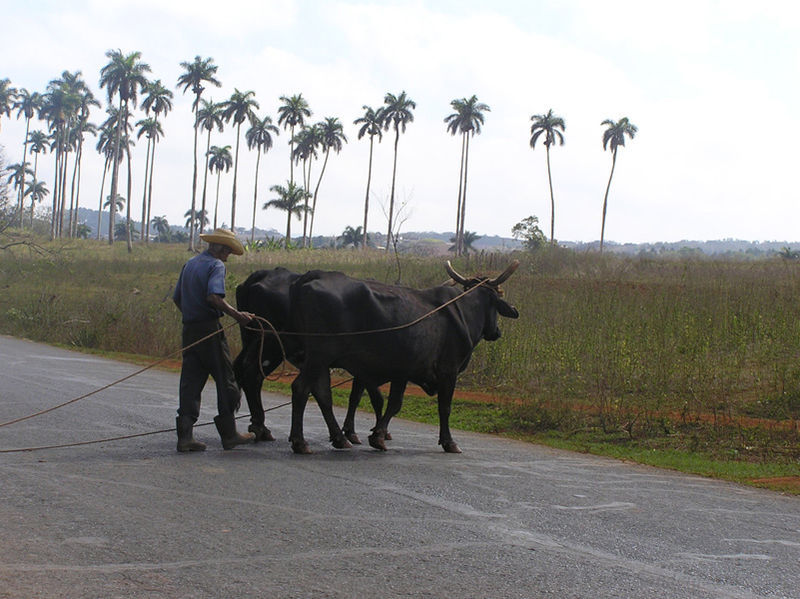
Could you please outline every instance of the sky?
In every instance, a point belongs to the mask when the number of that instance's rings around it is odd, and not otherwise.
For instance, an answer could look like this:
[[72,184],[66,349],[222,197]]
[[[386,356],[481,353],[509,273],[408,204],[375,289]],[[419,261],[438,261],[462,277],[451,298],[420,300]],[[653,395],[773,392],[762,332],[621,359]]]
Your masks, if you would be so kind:
[[[369,154],[369,139],[358,139],[355,121],[366,106],[380,107],[387,92],[406,92],[416,103],[413,120],[399,139],[396,200],[401,232],[455,230],[461,141],[447,132],[444,119],[453,112],[450,101],[475,95],[489,107],[481,133],[471,138],[465,228],[482,235],[510,236],[513,225],[534,214],[549,236],[550,202],[544,145],[530,146],[531,116],[552,110],[566,121],[565,144],[551,148],[556,240],[589,242],[600,239],[603,198],[611,168],[611,152],[602,148],[603,120],[628,117],[639,132],[620,149],[608,199],[605,240],[623,243],[726,239],[773,241],[800,240],[800,5],[793,1],[683,0],[656,3],[633,0],[493,0],[324,1],[306,0],[137,0],[31,0],[25,3],[2,0],[5,30],[0,38],[0,75],[17,87],[40,92],[64,71],[79,71],[103,105],[90,119],[98,124],[104,120],[107,92],[98,85],[107,50],[139,51],[152,73],[175,93],[172,111],[163,122],[164,137],[158,146],[152,212],[180,225],[191,203],[193,98],[176,87],[182,62],[213,57],[221,88],[208,87],[205,97],[222,102],[236,89],[255,92],[260,114],[277,120],[280,97],[302,93],[313,112],[311,123],[337,116],[348,139],[340,154],[331,154],[319,192],[313,233],[331,235],[362,224]],[[268,187],[289,180],[289,132],[283,130],[260,163],[257,227],[284,231],[286,214],[260,206],[276,197]],[[394,132],[375,145],[368,230],[385,232],[392,173]],[[237,183],[236,227],[251,227],[256,156],[242,141]],[[80,205],[98,208],[103,159],[88,151],[83,163]],[[21,161],[25,121],[13,117],[1,119],[0,142],[10,163]],[[133,214],[140,214],[146,143],[142,138],[134,152]],[[229,225],[233,170],[221,176],[218,221]],[[234,127],[212,137],[212,145],[236,147]],[[38,175],[52,186],[52,158],[44,154]],[[213,200],[217,175],[208,180]]]

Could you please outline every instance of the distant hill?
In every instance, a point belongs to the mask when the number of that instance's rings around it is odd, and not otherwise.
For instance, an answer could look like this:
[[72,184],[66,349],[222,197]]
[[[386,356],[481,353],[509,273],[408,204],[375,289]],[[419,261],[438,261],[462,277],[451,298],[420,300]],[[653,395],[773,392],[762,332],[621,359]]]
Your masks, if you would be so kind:
[[[750,241],[734,239],[704,241],[686,240],[675,242],[640,243],[625,243],[606,242],[603,247],[606,251],[628,255],[650,254],[655,255],[673,254],[688,255],[693,254],[715,256],[741,254],[754,257],[780,252],[787,247],[794,251],[800,250],[800,241]],[[398,244],[398,251],[424,255],[448,255],[454,232],[402,232]],[[479,251],[514,251],[523,247],[521,242],[513,238],[487,235],[481,237],[472,246]],[[97,225],[98,211],[79,207],[77,221],[86,223],[92,229],[91,238]],[[580,242],[558,241],[560,246],[582,251],[591,251],[599,248],[599,242]],[[268,238],[283,239],[283,233],[274,229],[255,229],[255,239],[260,240]],[[336,247],[336,236],[315,236],[312,240],[313,247]],[[386,242],[385,234],[372,231],[369,235],[371,245],[384,247]],[[105,236],[108,226],[108,212],[101,214],[101,237]],[[237,235],[244,240],[249,240],[250,228],[237,227]],[[172,224],[171,229],[188,233],[185,227]],[[125,218],[117,213],[117,222],[123,222]],[[133,221],[137,231],[141,223]],[[295,236],[294,241],[299,242],[300,238]]]

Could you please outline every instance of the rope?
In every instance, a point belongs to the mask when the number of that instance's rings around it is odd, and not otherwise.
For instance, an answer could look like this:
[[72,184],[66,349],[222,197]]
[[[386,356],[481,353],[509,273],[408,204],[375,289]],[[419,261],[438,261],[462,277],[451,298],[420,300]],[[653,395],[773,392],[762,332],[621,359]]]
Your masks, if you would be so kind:
[[[147,432],[94,440],[54,445],[12,449],[4,449],[0,450],[0,454],[27,452],[45,450],[65,448],[95,444],[135,438],[171,432],[176,430],[173,428]],[[265,413],[271,411],[284,407],[291,404],[291,402],[287,402],[264,410]],[[213,421],[194,425],[194,428],[212,425]],[[247,418],[251,414],[246,414],[236,417],[236,419]]]
[[224,331],[239,324],[235,322],[234,323],[216,331],[187,346],[174,351],[158,360],[122,378],[89,392],[83,395],[35,413],[12,420],[6,422],[0,423],[0,428],[27,420],[56,410],[91,396],[136,376],[164,362],[175,355],[185,350],[195,346]]

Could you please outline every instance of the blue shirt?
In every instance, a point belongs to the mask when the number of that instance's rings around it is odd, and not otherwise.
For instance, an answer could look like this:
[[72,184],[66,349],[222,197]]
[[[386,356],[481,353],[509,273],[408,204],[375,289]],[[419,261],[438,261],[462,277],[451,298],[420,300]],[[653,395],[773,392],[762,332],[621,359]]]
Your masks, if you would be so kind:
[[182,322],[187,323],[205,321],[220,318],[224,314],[212,307],[206,300],[208,295],[213,294],[225,297],[225,279],[226,271],[224,262],[212,256],[207,250],[189,260],[182,269],[173,296],[173,301],[182,312]]

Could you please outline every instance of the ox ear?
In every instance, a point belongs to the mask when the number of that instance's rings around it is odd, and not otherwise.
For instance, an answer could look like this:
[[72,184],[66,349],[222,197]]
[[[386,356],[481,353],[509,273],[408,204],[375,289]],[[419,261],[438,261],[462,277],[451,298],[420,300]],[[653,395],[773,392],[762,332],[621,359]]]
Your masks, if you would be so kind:
[[497,309],[499,314],[504,317],[509,318],[515,319],[519,317],[519,313],[517,309],[504,300],[497,297]]

